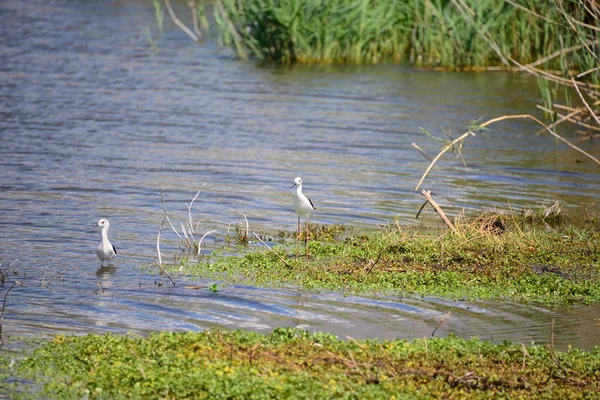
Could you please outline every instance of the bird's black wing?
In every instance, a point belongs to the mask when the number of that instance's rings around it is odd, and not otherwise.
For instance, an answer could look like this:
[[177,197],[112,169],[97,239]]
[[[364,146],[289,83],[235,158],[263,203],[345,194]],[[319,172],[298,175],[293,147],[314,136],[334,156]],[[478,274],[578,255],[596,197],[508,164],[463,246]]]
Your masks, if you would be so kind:
[[313,203],[311,199],[309,198],[307,198],[313,210],[316,209],[316,208]]
[[116,256],[117,252],[117,251],[114,245],[112,246],[113,248],[113,250]]

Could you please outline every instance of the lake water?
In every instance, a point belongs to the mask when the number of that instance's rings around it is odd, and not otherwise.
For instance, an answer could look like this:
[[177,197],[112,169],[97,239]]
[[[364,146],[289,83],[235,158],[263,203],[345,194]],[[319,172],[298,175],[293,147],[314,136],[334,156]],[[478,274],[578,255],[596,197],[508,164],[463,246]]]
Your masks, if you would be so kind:
[[[414,141],[434,156],[441,146],[420,132],[420,126],[441,137],[441,127],[458,137],[472,119],[533,112],[539,99],[536,80],[521,73],[446,73],[421,71],[395,65],[376,66],[278,67],[240,61],[211,36],[198,46],[166,19],[164,35],[158,34],[151,1],[3,0],[0,9],[0,263],[9,280],[21,279],[28,287],[14,287],[7,299],[3,333],[10,335],[68,332],[147,332],[159,330],[199,330],[214,326],[268,331],[278,326],[296,326],[356,337],[410,338],[430,335],[442,316],[453,311],[435,334],[547,343],[555,319],[556,345],[589,348],[600,343],[599,306],[552,309],[511,304],[454,302],[431,299],[356,296],[228,285],[219,291],[185,289],[185,284],[209,284],[201,280],[172,287],[156,285],[161,277],[138,270],[156,255],[156,234],[162,218],[161,189],[173,221],[186,221],[185,205],[205,183],[194,205],[194,216],[202,219],[201,231],[217,230],[206,242],[222,239],[230,224],[239,222],[239,211],[247,215],[252,230],[272,232],[296,227],[290,188],[296,175],[304,178],[304,189],[317,206],[313,222],[338,223],[369,229],[398,217],[402,225],[411,225],[423,199],[413,190],[429,163],[411,145]],[[436,200],[449,212],[534,207],[560,200],[574,214],[596,207],[600,198],[599,167],[546,136],[536,136],[537,125],[524,121],[506,121],[464,142],[465,165],[449,156],[436,166],[422,187],[433,190]],[[87,230],[102,217],[110,218],[110,238],[120,252],[114,269],[100,269],[95,250],[100,233]],[[174,234],[163,231],[165,257],[176,253]],[[600,145],[596,140],[577,144],[598,157]],[[141,33],[147,27],[152,32],[156,48]],[[176,8],[184,21],[185,5]],[[559,132],[576,141],[571,132]]]

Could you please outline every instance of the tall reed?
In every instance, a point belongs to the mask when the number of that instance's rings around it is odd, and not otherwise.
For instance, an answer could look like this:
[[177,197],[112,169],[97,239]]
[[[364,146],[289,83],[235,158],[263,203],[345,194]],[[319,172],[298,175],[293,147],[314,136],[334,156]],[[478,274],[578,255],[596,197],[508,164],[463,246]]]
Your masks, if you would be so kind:
[[[554,1],[542,0],[229,0],[218,0],[215,12],[223,44],[235,46],[242,57],[249,53],[258,59],[283,63],[373,63],[408,58],[414,65],[452,68],[479,67],[494,65],[510,66],[507,55],[525,64],[551,53],[580,43],[577,36],[566,22]],[[586,10],[575,2],[567,2],[566,9],[577,19],[581,19]],[[566,60],[562,58],[550,60],[551,67],[559,69]]]

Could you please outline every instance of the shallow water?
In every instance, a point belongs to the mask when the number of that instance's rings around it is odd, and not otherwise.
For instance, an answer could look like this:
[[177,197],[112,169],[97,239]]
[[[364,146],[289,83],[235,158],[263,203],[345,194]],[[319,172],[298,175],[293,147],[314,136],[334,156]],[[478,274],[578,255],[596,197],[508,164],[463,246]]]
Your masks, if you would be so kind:
[[[420,132],[420,126],[440,136],[440,127],[448,127],[457,138],[470,120],[533,111],[538,98],[536,81],[524,75],[508,73],[446,73],[419,71],[395,65],[371,67],[274,67],[239,61],[210,37],[199,47],[168,22],[163,37],[157,33],[150,1],[6,1],[0,2],[0,171],[0,262],[10,278],[14,269],[28,286],[14,288],[7,299],[4,334],[123,331],[145,333],[159,329],[196,330],[214,326],[268,330],[278,326],[298,326],[356,337],[419,337],[431,334],[443,314],[452,311],[435,335],[479,336],[485,339],[548,342],[554,318],[556,346],[592,347],[600,343],[598,306],[550,309],[510,304],[449,302],[430,299],[371,298],[230,286],[216,292],[155,285],[156,277],[137,270],[155,255],[156,236],[162,217],[160,194],[162,189],[173,221],[186,221],[185,203],[206,183],[194,207],[195,218],[202,218],[201,232],[218,230],[206,243],[222,238],[230,225],[239,222],[237,211],[247,214],[252,229],[271,231],[295,225],[289,188],[298,174],[305,180],[305,191],[316,202],[315,222],[343,224],[369,228],[398,216],[402,224],[412,224],[422,199],[413,190],[428,164],[411,146],[413,141],[434,155],[440,146]],[[533,133],[539,128],[530,122],[510,121],[493,126],[491,132],[468,139],[465,148],[466,166],[449,158],[436,167],[424,185],[451,214],[461,209],[520,208],[561,200],[576,214],[596,205],[600,197],[599,169],[580,155]],[[94,250],[100,233],[87,231],[101,216],[111,219],[110,237],[119,251],[115,270],[99,270]],[[164,230],[163,247],[165,257],[176,252],[173,235]],[[140,32],[145,25],[152,30],[159,50],[155,51]],[[598,142],[577,143],[594,155],[600,154]]]

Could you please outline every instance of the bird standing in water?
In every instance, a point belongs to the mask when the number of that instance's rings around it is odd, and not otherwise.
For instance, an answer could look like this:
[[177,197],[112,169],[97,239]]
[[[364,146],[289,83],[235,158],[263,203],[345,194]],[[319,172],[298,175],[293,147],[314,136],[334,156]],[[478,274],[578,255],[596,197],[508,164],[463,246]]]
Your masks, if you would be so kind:
[[[309,229],[310,214],[316,209],[313,204],[311,200],[302,193],[302,180],[300,177],[296,177],[293,184],[290,189],[296,187],[296,191],[294,199],[294,206],[295,210],[298,215],[297,241],[299,241],[301,236],[300,231],[300,219],[302,215],[306,218],[305,227],[305,238],[306,258],[308,258],[308,251]],[[296,257],[298,257],[298,246],[297,248]]]
[[102,227],[102,239],[101,243],[97,246],[96,253],[98,257],[102,262],[101,267],[103,266],[105,261],[108,261],[108,266],[112,265],[111,263],[112,259],[116,256],[117,252],[115,247],[111,244],[108,238],[108,231],[110,224],[108,220],[103,218],[98,221],[97,227]]

